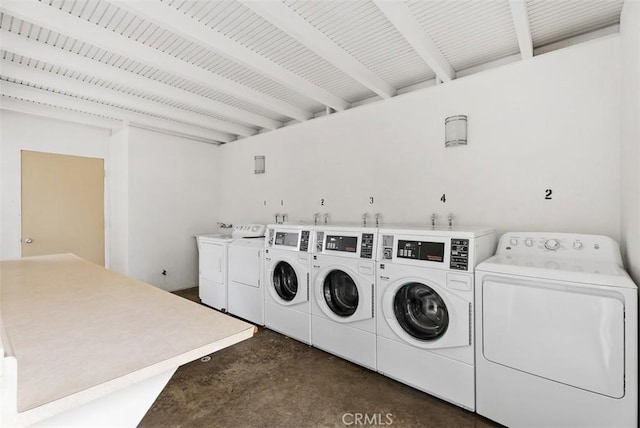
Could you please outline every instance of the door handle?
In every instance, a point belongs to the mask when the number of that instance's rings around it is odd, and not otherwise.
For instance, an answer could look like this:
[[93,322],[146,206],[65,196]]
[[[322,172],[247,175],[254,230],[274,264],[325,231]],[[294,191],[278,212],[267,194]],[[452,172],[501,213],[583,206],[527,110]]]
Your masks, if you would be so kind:
[[26,238],[24,241],[24,243],[29,244],[30,244],[34,241],[30,238]]

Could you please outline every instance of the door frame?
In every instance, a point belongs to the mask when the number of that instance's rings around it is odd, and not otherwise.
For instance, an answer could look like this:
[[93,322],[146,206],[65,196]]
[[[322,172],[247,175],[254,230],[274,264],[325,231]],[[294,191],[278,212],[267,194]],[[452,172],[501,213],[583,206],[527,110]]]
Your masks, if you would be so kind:
[[[93,159],[102,160],[103,172],[102,188],[103,196],[103,210],[102,214],[103,228],[103,257],[104,267],[108,267],[107,256],[108,247],[107,240],[109,235],[107,227],[107,217],[108,209],[106,204],[108,203],[107,186],[107,163],[105,158],[96,156],[90,156],[61,153],[57,153],[49,151],[44,152],[39,150],[33,150],[22,148],[20,150],[20,177],[22,178],[23,154],[25,152],[38,153],[49,155],[56,155],[73,157],[78,158]],[[19,191],[20,197],[20,247],[20,257],[23,257],[22,250],[23,250],[22,241],[24,238],[22,235],[23,230],[22,223],[22,197],[23,189],[22,180],[20,181]]]
[[104,181],[104,234],[105,268],[110,268],[110,178],[110,163],[107,153],[97,153],[88,151],[70,150],[61,150],[24,144],[20,145],[16,144],[14,147],[10,147],[2,152],[2,169],[6,169],[2,182],[6,178],[6,183],[0,191],[3,203],[2,214],[2,240],[7,242],[2,250],[2,259],[22,257],[21,239],[22,221],[22,182],[21,178],[22,168],[22,151],[32,151],[55,154],[96,158],[103,159],[105,172]]
[[21,257],[21,185],[21,151],[25,150],[56,154],[89,157],[103,159],[105,168],[104,195],[105,247],[105,267],[109,268],[111,264],[110,256],[111,240],[111,192],[112,144],[119,134],[126,138],[127,127],[114,131],[102,128],[0,109],[0,121],[2,125],[0,136],[2,140],[0,149],[0,259],[16,259]]

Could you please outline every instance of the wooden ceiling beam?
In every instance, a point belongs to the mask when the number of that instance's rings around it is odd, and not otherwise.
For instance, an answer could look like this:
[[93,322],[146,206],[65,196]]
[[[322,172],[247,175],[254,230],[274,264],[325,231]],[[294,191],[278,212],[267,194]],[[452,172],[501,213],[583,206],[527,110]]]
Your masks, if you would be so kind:
[[150,128],[192,136],[215,143],[226,143],[236,140],[233,136],[216,131],[177,122],[173,123],[167,120],[125,110],[118,108],[44,90],[17,83],[1,80],[0,85],[0,94],[11,97],[81,112],[128,122]]
[[236,62],[255,72],[263,75],[280,84],[324,105],[339,111],[350,108],[350,103],[343,99],[318,86],[297,74],[261,55],[219,32],[214,30],[195,20],[166,3],[158,1],[109,1],[115,5],[176,34],[183,38]]
[[311,50],[378,95],[383,98],[389,98],[396,95],[396,89],[366,67],[350,54],[285,4],[279,1],[243,1],[243,4],[297,41],[303,44]]
[[441,81],[446,82],[455,79],[455,72],[440,50],[422,27],[405,3],[400,1],[375,0],[376,5],[425,62]]
[[286,116],[299,120],[306,120],[312,117],[312,113],[221,76],[179,59],[175,57],[139,43],[131,39],[64,12],[43,2],[27,0],[23,1],[7,1],[0,3],[0,11],[39,26],[131,59],[183,78],[217,90]]
[[520,50],[522,59],[528,59],[533,57],[533,44],[527,8],[526,4],[524,0],[509,0],[509,4],[514,25]]

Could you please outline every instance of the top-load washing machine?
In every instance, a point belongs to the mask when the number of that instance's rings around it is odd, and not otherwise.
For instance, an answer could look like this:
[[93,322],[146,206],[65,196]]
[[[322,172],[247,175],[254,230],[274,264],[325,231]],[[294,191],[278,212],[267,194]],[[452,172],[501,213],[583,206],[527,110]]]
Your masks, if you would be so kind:
[[380,228],[378,234],[377,297],[377,366],[378,372],[411,386],[470,410],[475,408],[474,332],[473,323],[474,297],[474,269],[477,263],[493,254],[496,240],[494,230],[486,228],[408,228]]
[[316,245],[316,252],[312,257],[311,288],[311,326],[313,346],[374,370],[376,366],[375,305],[375,260],[377,229],[348,226],[316,226],[314,230]]
[[478,266],[476,272],[476,325],[477,413],[511,427],[638,427],[638,289],[623,269],[618,244],[606,236],[556,233],[514,232],[501,236],[496,255]]
[[308,344],[311,344],[311,318],[309,293],[310,259],[312,248],[312,226],[291,224],[275,224],[267,226],[266,246],[264,256],[264,283],[266,287],[265,296],[264,319],[266,327]]

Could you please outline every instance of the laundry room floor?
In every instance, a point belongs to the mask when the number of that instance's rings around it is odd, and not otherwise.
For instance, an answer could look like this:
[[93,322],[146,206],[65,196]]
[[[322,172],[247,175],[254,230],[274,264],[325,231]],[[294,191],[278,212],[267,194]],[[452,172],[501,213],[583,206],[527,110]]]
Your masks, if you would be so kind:
[[[383,425],[398,427],[474,427],[479,428],[500,426],[484,418],[356,365],[265,328],[260,328],[255,337],[210,355],[212,359],[206,362],[198,360],[180,367],[140,423],[140,427],[328,427],[362,426]],[[199,302],[197,288],[182,291],[175,294]]]

